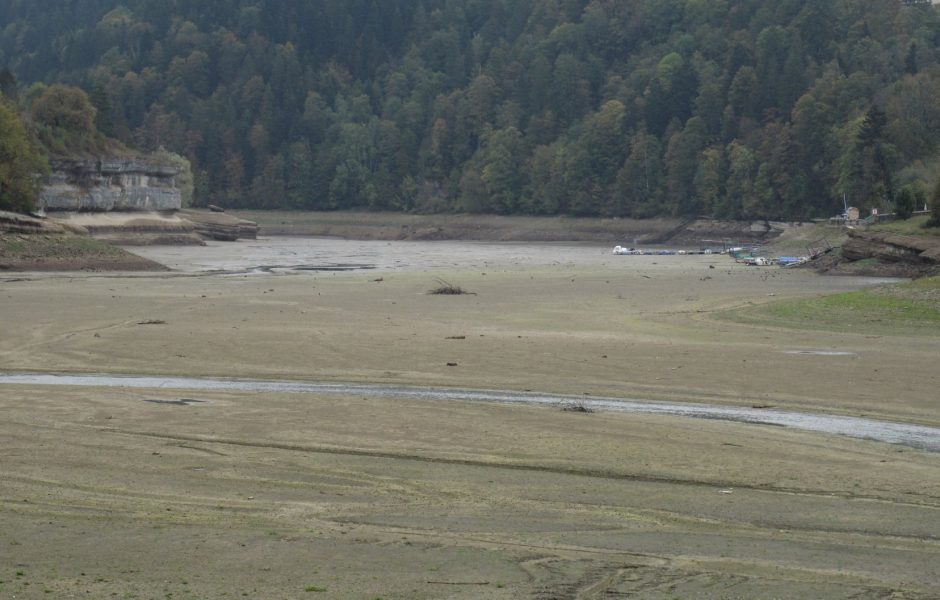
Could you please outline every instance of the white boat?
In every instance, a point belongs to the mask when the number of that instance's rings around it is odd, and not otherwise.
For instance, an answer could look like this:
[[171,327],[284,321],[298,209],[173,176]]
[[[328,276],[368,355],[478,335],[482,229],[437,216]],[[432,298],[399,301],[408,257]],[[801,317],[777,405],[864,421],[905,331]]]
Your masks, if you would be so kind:
[[631,247],[625,247],[618,245],[613,250],[613,255],[639,255],[643,253],[641,251]]

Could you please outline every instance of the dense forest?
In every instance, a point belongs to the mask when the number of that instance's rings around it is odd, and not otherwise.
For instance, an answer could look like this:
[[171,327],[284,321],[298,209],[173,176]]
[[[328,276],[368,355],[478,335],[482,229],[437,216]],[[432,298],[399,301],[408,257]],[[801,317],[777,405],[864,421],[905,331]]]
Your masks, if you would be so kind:
[[197,203],[232,207],[449,211],[649,217],[658,215],[790,219],[825,216],[842,211],[843,199],[862,208],[892,209],[897,197],[931,187],[939,174],[936,158],[940,128],[940,10],[928,2],[911,0],[134,0],[6,0],[0,4],[0,63],[15,76],[19,104],[26,115],[54,83],[82,88],[93,105],[96,129],[128,145],[145,150],[166,149],[191,161]]

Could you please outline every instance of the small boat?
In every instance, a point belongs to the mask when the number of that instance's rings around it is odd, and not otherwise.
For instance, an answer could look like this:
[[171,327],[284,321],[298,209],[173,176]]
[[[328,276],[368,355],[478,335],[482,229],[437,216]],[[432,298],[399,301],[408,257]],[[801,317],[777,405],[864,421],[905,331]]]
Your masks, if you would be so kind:
[[770,258],[761,256],[754,257],[740,260],[740,261],[747,265],[752,266],[768,266],[776,263],[775,259]]
[[810,260],[810,256],[782,256],[777,258],[777,264],[784,267],[788,267],[800,265],[805,263]]
[[641,255],[642,253],[641,251],[631,247],[623,247],[618,245],[614,248],[613,253],[615,255]]

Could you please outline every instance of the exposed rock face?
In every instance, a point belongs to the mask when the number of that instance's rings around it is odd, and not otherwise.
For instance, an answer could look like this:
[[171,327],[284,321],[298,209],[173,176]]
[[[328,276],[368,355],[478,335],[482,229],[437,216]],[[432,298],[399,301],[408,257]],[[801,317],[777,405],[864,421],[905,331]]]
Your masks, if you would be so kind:
[[115,245],[204,245],[203,238],[198,235],[192,222],[179,216],[178,211],[149,211],[73,212],[57,211],[48,220],[75,228],[80,228],[95,238],[107,241]]
[[176,168],[142,161],[118,159],[82,160],[51,160],[52,173],[40,194],[39,207],[49,211],[130,211],[137,210],[152,211],[177,210],[181,208],[181,195],[175,184]]
[[884,262],[898,262],[919,265],[933,265],[940,264],[940,237],[895,235],[887,233],[848,230],[849,239],[842,245],[842,254],[845,259],[855,261],[870,258],[875,258]]
[[220,213],[181,210],[181,194],[175,183],[177,168],[139,160],[101,158],[96,160],[60,159],[51,161],[52,173],[40,194],[39,208],[54,213],[58,222],[83,228],[94,236],[124,245],[175,244],[200,244],[205,239],[225,241],[256,237],[258,227],[255,223]]
[[238,239],[256,239],[258,230],[258,225],[252,221],[241,219],[222,212],[209,212],[189,210],[182,210],[179,216],[190,221],[194,224],[196,233],[205,238],[220,241],[234,241]]
[[76,232],[75,228],[70,228],[60,223],[52,222],[48,220],[6,211],[0,211],[0,233],[31,234],[59,234]]
[[78,228],[95,237],[119,245],[202,245],[204,240],[227,241],[257,237],[258,224],[223,213],[183,209],[176,211],[150,211],[74,212],[58,211],[49,219],[67,227]]

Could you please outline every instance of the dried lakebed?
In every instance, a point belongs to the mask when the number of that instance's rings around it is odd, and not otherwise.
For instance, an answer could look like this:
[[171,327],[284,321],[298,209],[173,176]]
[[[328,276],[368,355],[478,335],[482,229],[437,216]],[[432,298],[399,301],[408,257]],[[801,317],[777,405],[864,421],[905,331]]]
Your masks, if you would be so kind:
[[[368,385],[351,383],[332,383],[247,379],[219,379],[172,377],[19,373],[15,374],[0,374],[0,385],[74,386],[199,391],[312,394],[436,401],[459,401],[558,406],[574,406],[585,410],[656,414],[775,426],[901,445],[932,452],[940,452],[940,428],[846,416],[777,410],[772,408],[754,408],[685,403],[672,403],[637,400],[490,390],[475,390],[420,387]],[[182,399],[174,403],[182,406],[201,401],[189,399]]]
[[135,253],[164,265],[179,273],[252,274],[306,274],[357,273],[373,271],[390,272],[436,269],[484,268],[510,264],[523,265],[564,264],[593,265],[621,257],[612,257],[608,247],[591,244],[563,243],[543,244],[459,242],[364,241],[329,238],[292,237],[263,237],[256,240],[244,240],[236,244],[215,242],[203,247],[169,246],[149,246],[128,248]]

